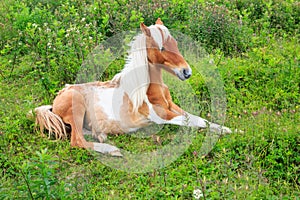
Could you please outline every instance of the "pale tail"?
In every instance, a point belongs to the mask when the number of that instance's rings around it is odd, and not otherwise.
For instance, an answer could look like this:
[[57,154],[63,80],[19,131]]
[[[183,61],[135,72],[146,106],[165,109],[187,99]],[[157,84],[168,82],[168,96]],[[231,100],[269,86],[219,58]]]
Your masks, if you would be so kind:
[[48,138],[50,138],[52,134],[53,135],[54,135],[57,140],[61,139],[65,139],[67,138],[67,134],[66,127],[63,121],[59,116],[52,112],[52,106],[48,105],[44,106],[41,106],[34,109],[34,111],[36,115],[36,125],[38,125],[41,133],[44,134],[44,129],[47,129],[48,131]]

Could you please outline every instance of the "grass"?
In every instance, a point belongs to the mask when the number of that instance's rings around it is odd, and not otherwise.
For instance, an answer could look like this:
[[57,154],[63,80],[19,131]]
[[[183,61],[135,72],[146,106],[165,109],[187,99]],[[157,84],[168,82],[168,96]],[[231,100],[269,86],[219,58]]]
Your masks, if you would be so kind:
[[[144,20],[140,11],[128,13],[127,9],[118,3],[101,5],[97,2],[83,4],[79,1],[67,1],[63,3],[54,1],[34,3],[20,0],[20,4],[5,0],[0,13],[0,56],[0,195],[0,199],[196,199],[192,196],[195,189],[201,189],[204,199],[298,199],[300,195],[300,85],[300,61],[299,31],[294,24],[298,19],[297,2],[289,1],[281,7],[279,2],[245,1],[245,5],[238,2],[226,0],[211,4],[197,4],[195,0],[191,4],[191,14],[188,4],[182,1],[166,3],[168,11],[161,10],[159,5],[153,10],[150,3],[144,9]],[[222,32],[227,39],[220,44],[207,44],[216,64],[215,70],[197,72],[184,84],[171,86],[171,93],[177,103],[191,96],[191,89],[180,95],[176,94],[179,88],[192,88],[197,100],[195,104],[186,106],[191,112],[195,108],[200,108],[200,116],[211,120],[211,92],[215,89],[206,84],[219,84],[213,77],[209,77],[210,73],[217,72],[222,78],[227,99],[226,126],[243,131],[220,137],[210,151],[203,153],[202,144],[208,134],[205,130],[183,129],[188,133],[179,135],[179,126],[166,126],[159,132],[150,136],[141,131],[133,135],[109,136],[109,142],[131,153],[127,158],[113,158],[83,149],[69,147],[71,142],[50,140],[36,131],[32,120],[27,118],[28,111],[40,105],[51,104],[58,90],[66,83],[72,82],[83,59],[101,40],[125,28],[138,26],[141,20],[153,22],[153,14],[160,16],[176,30],[188,30],[205,41],[210,38],[214,38],[220,31],[198,35],[193,30],[199,30],[197,20],[208,27],[213,26],[218,30],[225,25],[227,31]],[[142,165],[152,159],[149,153],[159,151],[165,156],[157,168],[138,173],[128,172],[134,170],[147,169]],[[111,78],[120,69],[124,62],[121,57],[113,62],[101,78],[106,79]],[[181,154],[172,162],[165,162],[174,159],[166,154],[164,147]],[[146,156],[138,157],[136,169],[131,164],[135,153],[141,153]],[[223,21],[222,12],[226,11],[228,20]],[[137,1],[127,1],[139,9]],[[201,14],[200,19],[197,8],[206,8]],[[236,28],[236,22],[243,22],[243,27]],[[207,17],[218,21],[203,22]],[[265,9],[263,13],[255,13],[259,8]],[[182,143],[183,138],[187,146],[173,145]],[[216,10],[215,15],[210,15],[210,9]],[[230,31],[242,31],[236,35]],[[288,24],[284,19],[281,15],[287,18]],[[189,55],[191,60],[197,59]],[[236,36],[236,40],[229,39]]]
[[[54,141],[42,136],[34,130],[33,122],[26,118],[27,112],[43,102],[47,103],[51,101],[45,97],[41,83],[36,81],[29,73],[25,73],[30,65],[17,66],[11,77],[1,78],[1,137],[1,167],[2,171],[1,182],[1,199],[22,198],[34,198],[51,199],[55,198],[68,199],[177,199],[192,199],[193,189],[201,189],[206,199],[295,199],[300,195],[299,180],[300,142],[299,129],[300,120],[298,102],[293,102],[295,106],[287,109],[277,110],[261,107],[245,105],[244,109],[239,103],[236,108],[229,99],[228,111],[226,125],[245,131],[241,133],[235,133],[219,138],[212,151],[204,156],[199,153],[205,133],[193,130],[196,136],[192,139],[192,143],[176,161],[167,166],[144,173],[129,173],[112,168],[103,164],[97,154],[81,149],[71,148],[68,141]],[[166,128],[154,138],[150,137],[142,138],[128,135],[112,136],[108,139],[119,147],[132,152],[148,152],[159,148],[173,140],[176,127],[171,126]],[[223,58],[222,65],[232,67],[231,60]],[[249,59],[249,63],[254,61]]]

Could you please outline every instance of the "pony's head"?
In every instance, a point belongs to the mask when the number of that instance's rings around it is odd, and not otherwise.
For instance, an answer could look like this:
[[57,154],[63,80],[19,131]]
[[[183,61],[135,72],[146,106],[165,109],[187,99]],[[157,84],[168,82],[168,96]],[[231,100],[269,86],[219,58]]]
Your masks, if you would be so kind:
[[160,66],[172,74],[177,76],[179,79],[184,80],[188,79],[192,75],[192,71],[190,67],[181,54],[178,49],[177,42],[171,35],[169,31],[163,24],[160,18],[157,19],[156,24],[148,27],[143,23],[141,23],[140,27],[146,38],[147,54],[148,62],[157,66]]

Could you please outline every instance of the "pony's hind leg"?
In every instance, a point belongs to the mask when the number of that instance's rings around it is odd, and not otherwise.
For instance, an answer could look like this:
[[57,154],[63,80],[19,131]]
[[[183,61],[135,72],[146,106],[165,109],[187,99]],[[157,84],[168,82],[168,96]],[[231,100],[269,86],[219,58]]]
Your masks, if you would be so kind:
[[75,147],[79,147],[94,150],[101,153],[108,154],[115,156],[122,156],[118,148],[108,144],[91,142],[87,142],[84,137],[83,132],[83,127],[85,111],[85,104],[83,96],[77,91],[73,89],[65,91],[56,97],[53,104],[53,112],[60,116],[63,120],[63,121],[71,126],[71,146]]
[[98,135],[97,138],[98,139],[100,143],[104,143],[107,138],[107,135],[103,133],[102,133]]
[[107,138],[107,134],[103,133],[100,133],[96,132],[96,131],[93,127],[92,130],[92,135],[96,140],[97,138],[100,143],[104,143]]
[[53,103],[53,107],[52,111],[61,117],[66,124],[70,125],[71,129],[71,146],[75,146],[85,148],[92,148],[94,144],[87,142],[84,138],[82,129],[83,127],[83,122],[85,111],[84,97],[76,90],[67,88],[61,92],[55,99]]
[[93,143],[94,147],[94,150],[101,153],[105,154],[109,154],[113,156],[121,157],[123,156],[118,148],[112,145],[104,143]]
[[93,137],[99,141],[101,143],[93,143],[94,145],[94,150],[101,153],[106,154],[108,153],[109,154],[113,156],[117,156],[121,157],[122,155],[117,147],[104,143],[107,138],[107,134],[103,133],[96,133],[94,129],[93,128],[92,133]]

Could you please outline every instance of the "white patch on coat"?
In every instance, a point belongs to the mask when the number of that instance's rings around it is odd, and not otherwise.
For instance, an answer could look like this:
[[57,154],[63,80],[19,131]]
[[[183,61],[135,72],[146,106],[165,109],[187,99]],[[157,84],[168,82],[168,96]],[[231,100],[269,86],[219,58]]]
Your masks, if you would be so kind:
[[119,88],[105,88],[107,89],[102,88],[98,89],[99,88],[95,88],[94,93],[94,98],[96,101],[94,105],[96,107],[100,107],[107,117],[108,120],[113,120],[120,121],[120,117],[119,112],[120,114],[120,108],[123,103],[123,101],[124,91],[123,91]]

